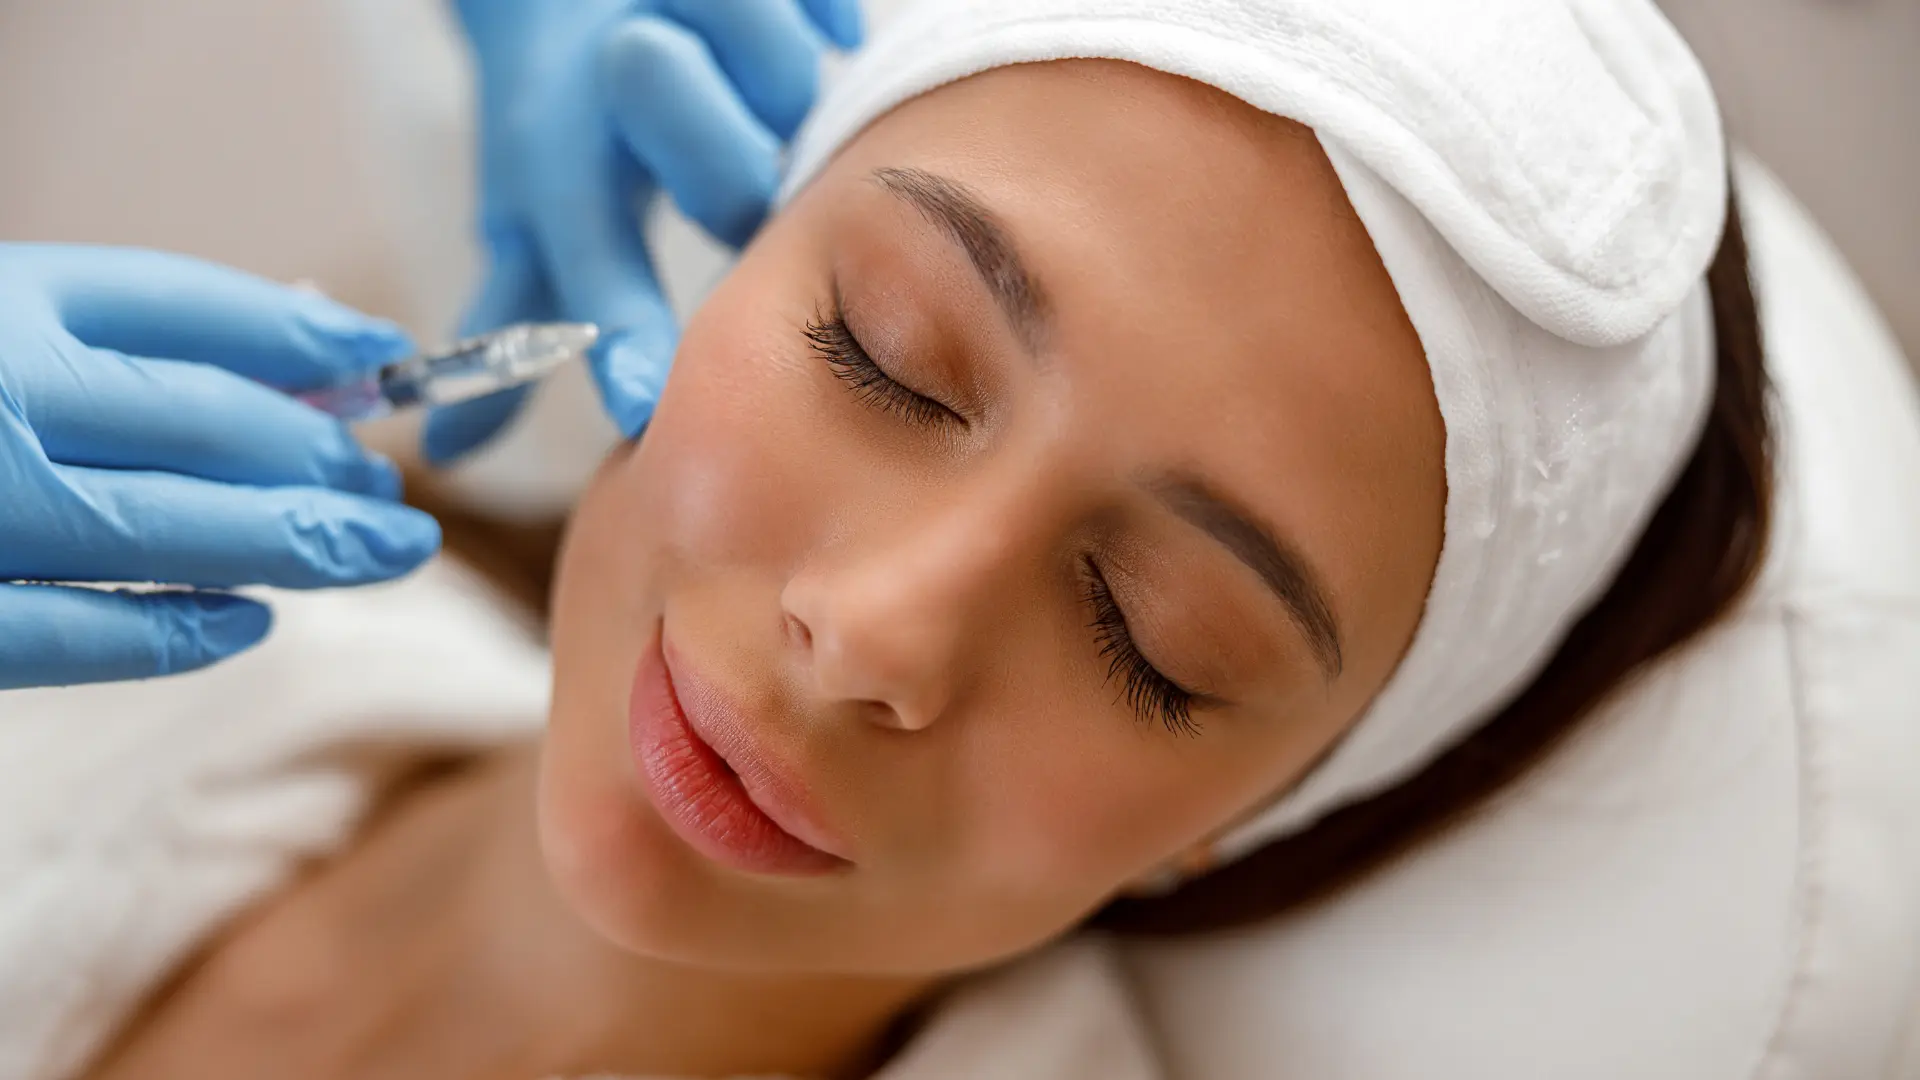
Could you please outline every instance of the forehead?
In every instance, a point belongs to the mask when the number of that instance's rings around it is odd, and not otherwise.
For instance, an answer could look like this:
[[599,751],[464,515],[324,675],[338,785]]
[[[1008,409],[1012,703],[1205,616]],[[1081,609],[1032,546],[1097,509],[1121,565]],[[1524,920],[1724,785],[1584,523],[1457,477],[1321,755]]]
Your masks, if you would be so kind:
[[[1332,257],[1366,271],[1379,263],[1312,131],[1190,80],[1116,61],[1069,61],[998,68],[924,94],[881,119],[847,150],[858,171],[909,163],[961,180],[1012,225],[1036,259],[1065,262],[1080,276],[1097,267],[1110,270],[1116,287],[1137,287],[1141,276],[1172,298],[1190,281],[1199,300],[1238,280],[1246,291],[1266,288],[1298,266],[1297,282],[1309,285]],[[1309,242],[1317,242],[1319,267],[1275,256]]]

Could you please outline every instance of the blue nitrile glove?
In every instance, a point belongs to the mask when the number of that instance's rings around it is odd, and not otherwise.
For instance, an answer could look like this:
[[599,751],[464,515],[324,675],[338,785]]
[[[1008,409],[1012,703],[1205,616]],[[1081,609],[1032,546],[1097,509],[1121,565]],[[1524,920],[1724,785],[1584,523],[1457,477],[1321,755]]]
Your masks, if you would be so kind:
[[[678,335],[647,250],[638,209],[659,190],[671,195],[686,215],[731,246],[744,245],[765,218],[778,181],[780,151],[813,105],[825,41],[852,48],[861,36],[859,0],[454,0],[473,47],[479,81],[481,232],[490,263],[487,278],[464,325],[469,334],[517,321],[559,318],[595,322],[607,331],[590,358],[603,401],[624,436],[635,436],[651,417]],[[490,440],[520,406],[522,390],[438,411],[427,420],[424,449],[429,460],[446,462]]]
[[[255,583],[301,589],[358,584],[401,576],[437,550],[440,532],[432,518],[396,503],[400,478],[391,463],[363,451],[342,424],[270,388],[313,389],[408,352],[410,343],[399,330],[322,298],[183,257],[123,249],[0,244],[0,689],[158,676],[200,667],[256,644],[269,630],[270,612],[256,601],[210,590]],[[183,588],[136,594],[34,582],[159,582]]]

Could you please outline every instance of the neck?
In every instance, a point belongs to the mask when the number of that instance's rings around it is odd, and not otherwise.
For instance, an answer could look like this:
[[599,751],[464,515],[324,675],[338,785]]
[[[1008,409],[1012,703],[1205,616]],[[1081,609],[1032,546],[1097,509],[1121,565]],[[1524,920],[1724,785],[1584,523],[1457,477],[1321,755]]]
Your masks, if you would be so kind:
[[535,812],[536,753],[530,748],[505,754],[410,801],[358,853],[360,880],[344,872],[329,907],[347,935],[370,943],[363,953],[388,971],[408,971],[406,980],[384,979],[395,998],[380,1008],[397,1022],[369,1029],[400,1033],[366,1052],[404,1064],[434,1065],[417,1075],[461,1075],[452,1058],[471,1058],[473,1075],[488,1075],[509,1065],[521,1075],[620,1073],[695,1075],[782,1074],[804,1076],[862,1076],[876,1064],[891,1023],[931,987],[928,980],[742,974],[672,964],[620,950],[579,921],[552,887],[538,846]]

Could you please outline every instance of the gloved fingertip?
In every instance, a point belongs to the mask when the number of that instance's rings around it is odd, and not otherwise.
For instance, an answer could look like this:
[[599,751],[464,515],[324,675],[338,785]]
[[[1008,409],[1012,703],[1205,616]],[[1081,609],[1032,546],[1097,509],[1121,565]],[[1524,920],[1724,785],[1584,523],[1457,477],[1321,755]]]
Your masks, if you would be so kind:
[[397,327],[357,327],[357,329],[321,329],[321,337],[344,371],[356,373],[417,354],[420,348],[413,343],[413,337]]
[[744,250],[771,216],[773,202],[778,190],[778,173],[770,177],[763,191],[756,191],[752,200],[742,205],[732,216],[719,220],[712,229],[715,236],[735,251]]
[[369,366],[391,362],[418,353],[418,346],[411,334],[396,324],[388,323],[383,320],[352,335],[351,346]]
[[385,455],[365,449],[356,439],[346,424],[342,423],[335,428],[332,444],[324,448],[321,454],[318,480],[321,484],[339,491],[390,501],[399,499],[402,489],[401,473],[395,463]]
[[623,439],[630,440],[639,437],[651,421],[658,402],[658,395],[636,386],[602,385],[602,396],[608,413]]
[[223,592],[122,592],[117,595],[144,610],[153,635],[137,653],[120,657],[113,673],[95,672],[92,677],[156,677],[196,671],[252,648],[266,638],[272,623],[271,612],[263,603]]
[[663,389],[670,356],[670,345],[660,342],[649,342],[635,332],[622,330],[603,335],[590,354],[591,367],[605,407],[624,439],[636,438],[651,420]]
[[609,406],[609,412],[623,440],[637,439],[651,422],[657,403],[657,398],[631,397]]
[[865,42],[865,28],[861,0],[834,0],[828,33],[831,40],[843,50],[855,50]]
[[366,456],[366,479],[362,492],[371,497],[396,502],[402,497],[404,486],[401,472],[393,460],[382,454],[370,452]]
[[418,351],[415,342],[403,328],[387,320],[363,314],[322,297],[310,297],[301,314],[301,322],[350,370],[362,370],[401,359]]
[[295,503],[287,513],[286,549],[296,560],[285,574],[267,583],[296,588],[335,588],[365,585],[395,579],[417,568],[439,550],[442,539],[439,523],[429,514],[401,504],[329,495],[302,506]]
[[220,593],[200,593],[192,596],[193,622],[204,651],[209,654],[209,662],[231,656],[254,646],[266,637],[272,627],[272,612],[266,605],[245,597]]
[[396,325],[364,329],[335,340],[351,359],[357,370],[371,369],[402,360],[419,352],[419,347],[410,335]]
[[354,523],[353,528],[374,565],[369,568],[375,578],[391,577],[412,570],[438,551],[443,537],[439,524],[430,514],[405,506],[386,506],[380,511]]

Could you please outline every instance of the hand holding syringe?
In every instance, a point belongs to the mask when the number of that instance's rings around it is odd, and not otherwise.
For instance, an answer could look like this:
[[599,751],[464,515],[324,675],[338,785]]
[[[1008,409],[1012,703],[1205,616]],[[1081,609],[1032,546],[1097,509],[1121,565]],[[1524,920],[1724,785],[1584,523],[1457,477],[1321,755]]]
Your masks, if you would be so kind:
[[352,421],[369,420],[415,406],[442,406],[468,401],[539,380],[570,361],[582,360],[600,335],[596,325],[576,323],[522,323],[463,340],[442,351],[424,353],[392,363],[353,382],[296,395],[301,401],[331,414]]

